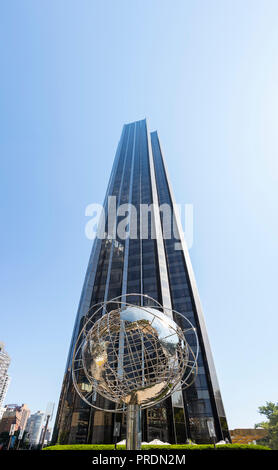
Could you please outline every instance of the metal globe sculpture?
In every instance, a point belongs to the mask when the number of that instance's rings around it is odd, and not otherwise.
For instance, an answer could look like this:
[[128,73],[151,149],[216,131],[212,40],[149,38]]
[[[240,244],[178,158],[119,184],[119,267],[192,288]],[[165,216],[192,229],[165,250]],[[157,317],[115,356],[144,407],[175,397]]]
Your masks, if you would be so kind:
[[100,409],[94,403],[97,393],[106,399],[117,404],[116,409],[105,409],[105,411],[127,412],[127,448],[140,448],[140,414],[141,408],[146,408],[156,404],[168,397],[175,391],[188,387],[195,378],[197,369],[198,340],[195,329],[191,323],[183,316],[177,312],[162,307],[159,303],[147,296],[139,295],[142,300],[152,301],[152,306],[139,306],[128,303],[125,298],[117,298],[110,301],[101,303],[91,316],[88,311],[87,319],[76,343],[73,355],[72,372],[74,385],[80,397],[91,406]]
[[107,313],[96,322],[86,336],[82,349],[84,370],[89,381],[94,382],[95,389],[100,395],[117,403],[147,405],[169,394],[182,378],[187,366],[189,355],[189,350],[182,331],[175,322],[162,313],[154,309],[133,306],[117,309]]

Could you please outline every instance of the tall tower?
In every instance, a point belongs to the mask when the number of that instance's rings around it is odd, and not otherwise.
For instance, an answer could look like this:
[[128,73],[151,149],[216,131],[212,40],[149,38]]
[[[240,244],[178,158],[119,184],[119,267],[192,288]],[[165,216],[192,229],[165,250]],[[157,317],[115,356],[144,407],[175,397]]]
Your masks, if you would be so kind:
[[[199,443],[209,442],[208,421],[213,421],[217,440],[229,437],[228,428],[195,280],[166,168],[157,132],[149,133],[145,119],[124,126],[117,150],[104,202],[105,215],[104,233],[102,237],[96,237],[89,261],[76,319],[64,377],[53,436],[53,442],[65,443],[112,443],[115,414],[99,411],[86,405],[75,392],[71,377],[71,362],[74,345],[89,309],[99,302],[109,300],[117,296],[136,293],[146,294],[160,302],[163,306],[173,308],[187,317],[196,327],[200,345],[198,360],[198,374],[195,383],[184,392],[175,394],[170,398],[143,413],[143,440],[148,442],[155,438],[174,443],[185,443],[187,438]],[[112,205],[116,214],[116,228],[125,220],[129,235],[124,238],[109,220]],[[171,211],[172,221],[169,232],[169,225],[165,224],[165,212],[163,208]],[[125,438],[125,416],[122,417],[121,438]],[[135,211],[128,210],[123,204],[132,204]],[[138,297],[129,297],[129,302],[137,303]],[[103,398],[94,396],[95,406]],[[106,403],[105,409],[114,405]]]
[[3,405],[6,395],[10,381],[10,378],[7,372],[10,364],[10,358],[4,348],[4,343],[0,341],[0,410],[2,409]]

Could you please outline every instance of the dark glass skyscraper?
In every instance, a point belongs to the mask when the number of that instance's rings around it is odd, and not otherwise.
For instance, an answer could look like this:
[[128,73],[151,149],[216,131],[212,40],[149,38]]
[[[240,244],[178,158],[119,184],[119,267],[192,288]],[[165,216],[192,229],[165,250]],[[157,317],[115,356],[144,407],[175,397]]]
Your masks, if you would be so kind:
[[[106,216],[111,199],[115,195],[117,209],[123,204],[132,204],[137,210],[132,222],[137,228],[138,237],[119,238],[117,232],[115,237],[111,237],[107,219],[105,219],[105,237],[95,239],[87,270],[76,319],[60,398],[53,437],[53,442],[65,443],[112,443],[114,421],[121,421],[121,435],[118,440],[125,438],[125,416],[114,413],[99,411],[86,405],[75,392],[71,376],[71,362],[74,345],[89,309],[100,302],[131,293],[147,294],[165,306],[177,310],[189,319],[195,326],[198,334],[200,349],[198,360],[198,372],[196,380],[184,393],[178,392],[160,404],[143,412],[143,441],[150,441],[155,438],[172,443],[184,443],[188,438],[198,443],[209,442],[208,421],[213,421],[218,441],[229,436],[226,419],[195,280],[167,172],[157,132],[149,133],[146,121],[142,120],[124,126],[116,154],[104,203]],[[142,205],[153,205],[153,210],[148,212],[148,227],[144,237],[139,234],[143,219]],[[158,209],[165,205],[170,208],[173,215],[170,234],[165,234],[164,211]],[[93,398],[95,406],[113,409],[114,404],[95,394]],[[138,303],[139,296],[129,297],[129,302]],[[124,218],[124,214],[117,215],[117,224]],[[151,234],[154,228],[155,237]]]

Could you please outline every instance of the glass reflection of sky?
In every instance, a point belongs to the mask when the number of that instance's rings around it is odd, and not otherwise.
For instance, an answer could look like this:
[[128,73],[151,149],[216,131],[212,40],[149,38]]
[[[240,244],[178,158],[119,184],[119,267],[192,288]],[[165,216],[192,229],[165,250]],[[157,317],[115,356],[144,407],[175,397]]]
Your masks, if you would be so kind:
[[179,329],[178,325],[171,319],[159,310],[149,307],[127,307],[121,311],[120,316],[122,320],[129,322],[134,322],[142,320],[147,320],[152,327],[157,331],[158,337],[165,345],[170,343],[172,347],[178,344],[179,340],[178,336],[176,333],[177,329]]

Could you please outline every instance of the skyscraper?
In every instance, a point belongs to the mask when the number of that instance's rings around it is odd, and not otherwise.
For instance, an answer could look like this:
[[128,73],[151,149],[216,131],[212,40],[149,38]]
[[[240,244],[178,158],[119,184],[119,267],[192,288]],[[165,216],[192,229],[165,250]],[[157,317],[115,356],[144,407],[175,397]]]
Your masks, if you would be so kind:
[[[200,345],[200,352],[198,358],[198,373],[195,383],[183,393],[177,393],[160,404],[143,412],[143,441],[150,441],[155,438],[174,443],[185,443],[187,438],[199,443],[209,442],[210,438],[208,422],[214,424],[217,441],[229,436],[227,424],[195,280],[178,213],[166,168],[157,132],[149,133],[145,119],[124,126],[116,154],[104,203],[103,230],[95,239],[88,265],[74,328],[57,414],[53,438],[53,442],[68,443],[112,443],[114,420],[121,421],[121,438],[125,438],[125,416],[120,417],[113,413],[99,411],[86,405],[75,392],[71,377],[71,364],[73,349],[88,310],[99,302],[109,300],[121,295],[134,294],[146,294],[160,302],[163,306],[172,308],[186,316],[196,327]],[[99,396],[93,396],[94,405],[114,409],[111,403]],[[139,296],[134,295],[128,298],[130,303],[140,303]],[[167,217],[171,212],[171,224]],[[111,224],[111,212],[115,217]],[[127,236],[123,236],[124,225]]]
[[36,446],[39,444],[43,425],[43,421],[45,416],[44,412],[40,411],[38,411],[35,413],[30,415],[30,416],[27,422],[26,429],[29,438],[29,442],[31,446]]
[[10,358],[4,348],[4,343],[0,341],[0,409],[2,409],[3,405],[6,395],[10,381],[10,378],[7,372],[10,364]]

